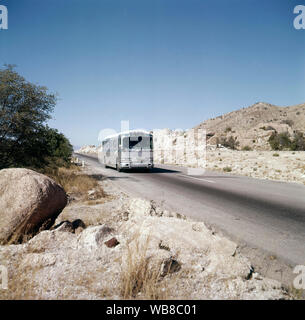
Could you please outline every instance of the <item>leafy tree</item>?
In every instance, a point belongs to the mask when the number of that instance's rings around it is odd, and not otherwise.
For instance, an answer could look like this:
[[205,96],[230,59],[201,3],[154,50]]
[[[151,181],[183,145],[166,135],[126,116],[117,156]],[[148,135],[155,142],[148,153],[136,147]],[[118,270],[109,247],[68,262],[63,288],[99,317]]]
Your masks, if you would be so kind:
[[55,164],[56,166],[60,165],[60,166],[64,165],[69,162],[73,151],[73,148],[68,139],[61,133],[60,133],[55,129],[50,128],[46,127],[42,133],[43,139],[45,143],[46,158],[45,158],[49,165]]
[[57,158],[63,157],[66,162],[73,151],[67,139],[56,131],[45,126],[45,122],[52,117],[50,115],[56,104],[56,95],[48,93],[47,88],[33,84],[27,81],[14,70],[13,66],[10,65],[0,70],[0,168],[21,166],[22,167],[41,167],[53,161]]

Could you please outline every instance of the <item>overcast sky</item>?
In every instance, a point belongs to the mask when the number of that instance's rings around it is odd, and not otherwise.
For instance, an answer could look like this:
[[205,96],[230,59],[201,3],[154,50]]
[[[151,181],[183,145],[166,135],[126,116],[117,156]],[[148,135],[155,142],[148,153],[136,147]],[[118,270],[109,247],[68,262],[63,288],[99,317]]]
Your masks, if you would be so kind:
[[0,63],[17,64],[16,70],[32,82],[47,86],[53,92],[58,92],[60,98],[50,125],[60,130],[76,145],[96,144],[99,131],[106,128],[120,129],[120,120],[129,120],[132,128],[190,128],[209,118],[263,101],[282,106],[305,103],[305,30],[297,30],[293,28],[294,7],[303,2],[291,0],[96,0],[1,0],[0,4],[6,5],[9,12],[9,30],[0,30]]

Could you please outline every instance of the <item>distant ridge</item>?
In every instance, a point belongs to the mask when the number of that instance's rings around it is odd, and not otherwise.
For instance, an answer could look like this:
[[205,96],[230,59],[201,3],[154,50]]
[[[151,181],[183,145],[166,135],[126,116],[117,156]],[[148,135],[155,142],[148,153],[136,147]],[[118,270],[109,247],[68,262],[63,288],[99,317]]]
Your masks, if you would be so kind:
[[296,131],[300,131],[305,132],[305,103],[292,106],[284,107],[276,106],[269,103],[259,102],[247,108],[243,108],[205,121],[195,127],[195,129],[202,128],[206,129],[207,133],[208,144],[217,144],[217,138],[228,138],[232,135],[240,144],[240,148],[247,146],[257,150],[271,150],[268,141],[271,134],[276,131],[280,133],[286,131],[292,134]]

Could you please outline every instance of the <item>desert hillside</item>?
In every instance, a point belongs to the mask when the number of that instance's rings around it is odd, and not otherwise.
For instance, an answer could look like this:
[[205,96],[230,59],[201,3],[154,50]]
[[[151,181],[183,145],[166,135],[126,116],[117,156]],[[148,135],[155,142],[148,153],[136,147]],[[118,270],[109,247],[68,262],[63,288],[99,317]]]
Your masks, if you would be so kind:
[[268,140],[272,132],[276,131],[279,133],[288,131],[291,135],[295,131],[300,131],[305,132],[305,104],[301,104],[288,107],[281,107],[266,103],[260,102],[249,107],[234,111],[226,114],[206,121],[198,125],[196,128],[203,128],[207,130],[208,137],[207,144],[217,144],[217,139],[226,138],[230,138],[231,136],[239,142],[239,148],[241,149],[247,146],[253,149],[260,150],[269,150],[270,148]]

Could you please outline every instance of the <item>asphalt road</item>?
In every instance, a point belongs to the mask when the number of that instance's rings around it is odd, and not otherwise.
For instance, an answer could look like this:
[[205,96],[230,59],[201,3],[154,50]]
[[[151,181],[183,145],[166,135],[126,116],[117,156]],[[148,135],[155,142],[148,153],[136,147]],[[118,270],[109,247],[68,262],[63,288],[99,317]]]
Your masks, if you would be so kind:
[[217,227],[236,241],[270,252],[293,266],[299,264],[305,265],[305,186],[299,184],[269,181],[212,172],[208,172],[200,176],[193,176],[187,175],[186,168],[160,165],[149,173],[143,172],[118,172],[113,169],[106,169],[101,166],[97,159],[82,155],[77,156],[95,168],[96,172],[105,175],[130,195],[142,197],[150,200],[154,200],[168,209],[175,211]]

